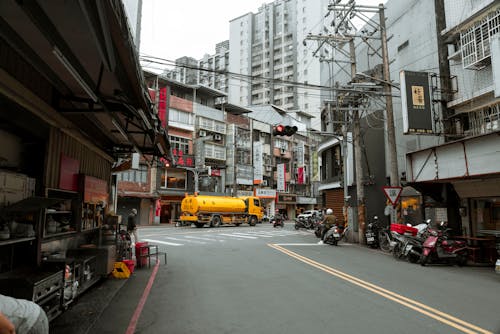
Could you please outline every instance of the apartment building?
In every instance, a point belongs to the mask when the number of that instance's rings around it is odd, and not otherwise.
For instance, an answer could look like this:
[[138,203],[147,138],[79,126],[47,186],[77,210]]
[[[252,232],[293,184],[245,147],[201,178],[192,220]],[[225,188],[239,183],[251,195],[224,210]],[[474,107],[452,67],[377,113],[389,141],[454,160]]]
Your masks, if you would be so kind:
[[[411,223],[421,221],[424,217],[447,222],[457,233],[472,234],[498,234],[498,208],[500,160],[495,148],[499,146],[498,131],[498,113],[499,93],[495,88],[499,81],[495,71],[499,52],[498,35],[500,21],[498,1],[412,1],[403,3],[393,0],[386,3],[385,12],[388,41],[388,51],[396,143],[398,175],[403,189],[397,219]],[[355,163],[361,163],[363,174],[361,178],[364,189],[367,216],[382,215],[385,198],[381,188],[389,183],[390,168],[385,99],[379,92],[383,82],[381,57],[367,51],[372,47],[377,50],[381,42],[375,39],[368,44],[355,39],[355,57],[356,61],[355,86],[349,71],[337,68],[334,72],[342,88],[355,88],[364,99],[350,104],[340,90],[333,100],[333,106],[326,103],[322,112],[323,130],[337,133],[337,138],[325,139],[320,146],[322,161],[322,193],[326,204],[343,192],[343,181],[352,182],[349,177],[354,174]],[[429,88],[424,90],[429,99],[424,106],[431,127],[425,136],[408,130],[408,108],[401,96],[409,89],[402,80],[401,71],[422,73]],[[347,178],[342,179],[342,169],[336,172],[335,163],[340,161],[339,152],[342,152],[342,132],[339,127],[349,107],[361,107],[361,159],[352,163],[346,162]],[[357,204],[357,187],[361,184],[349,183],[347,193],[348,203],[355,211]],[[347,158],[353,158],[356,148],[346,150]],[[347,136],[352,133],[352,119],[348,123]],[[371,88],[363,90],[358,86],[369,83]],[[373,21],[378,23],[378,15],[374,15]],[[413,26],[407,22],[420,22]],[[347,44],[344,52],[349,55]],[[341,61],[349,58],[337,57]]]
[[[325,84],[329,77],[322,76],[320,60],[312,55],[314,48],[305,46],[303,42],[309,33],[318,33],[322,31],[324,18],[328,1],[324,0],[278,0],[271,3],[263,4],[256,13],[248,13],[230,21],[229,54],[229,71],[240,75],[230,75],[228,93],[229,102],[241,105],[263,105],[272,104],[287,110],[292,109],[299,109],[310,114],[319,116],[320,100],[320,91],[313,91],[302,85],[297,85],[296,82],[318,85]],[[313,126],[319,126],[319,117],[313,121]]]
[[[226,74],[229,69],[229,40],[226,40],[215,45],[215,54],[211,55],[206,54],[198,63],[198,67],[200,70],[198,73],[198,83],[202,85],[214,88],[223,92],[228,93],[229,81],[229,75]],[[227,102],[224,100],[219,100],[218,103]]]
[[446,142],[407,154],[407,180],[425,187],[448,204],[445,218],[456,223],[455,227],[464,233],[474,235],[500,235],[500,156],[498,152],[500,145],[500,67],[500,2],[491,0],[477,1],[453,1],[447,0],[443,2],[446,20],[439,37],[444,46],[440,51],[450,74],[448,80],[442,85],[450,87],[442,99],[447,103],[443,119],[447,121]]

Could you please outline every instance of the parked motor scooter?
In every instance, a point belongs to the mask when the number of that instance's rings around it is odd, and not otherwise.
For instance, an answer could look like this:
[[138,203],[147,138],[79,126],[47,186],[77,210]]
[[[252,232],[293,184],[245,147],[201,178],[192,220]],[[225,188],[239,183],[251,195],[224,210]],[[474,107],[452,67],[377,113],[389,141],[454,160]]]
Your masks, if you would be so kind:
[[423,244],[423,251],[420,260],[421,265],[424,266],[429,263],[455,263],[460,266],[466,265],[468,254],[465,240],[463,241],[448,239],[448,232],[450,229],[446,228],[446,222],[441,222],[438,229],[429,229],[429,234]]
[[424,223],[413,226],[409,224],[391,224],[391,235],[392,239],[391,244],[392,252],[395,258],[400,259],[406,258],[410,262],[415,263],[419,261],[422,253],[423,243],[428,234],[428,227],[430,223],[430,219]]
[[312,218],[299,217],[295,219],[295,229],[298,230],[299,228],[303,228],[310,229],[313,225],[313,218]]
[[367,245],[372,248],[378,248],[379,246],[379,239],[378,237],[380,228],[378,218],[378,216],[374,216],[372,220],[367,226],[365,233],[365,237]]

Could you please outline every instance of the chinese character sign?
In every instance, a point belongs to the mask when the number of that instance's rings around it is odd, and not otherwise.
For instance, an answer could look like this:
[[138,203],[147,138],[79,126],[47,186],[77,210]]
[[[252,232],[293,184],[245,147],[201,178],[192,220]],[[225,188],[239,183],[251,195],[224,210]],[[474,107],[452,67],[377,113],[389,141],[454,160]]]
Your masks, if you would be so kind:
[[255,141],[253,145],[253,174],[254,172],[253,178],[255,184],[255,181],[262,181],[263,179],[263,160],[262,143],[258,141]]
[[402,109],[403,113],[403,128],[405,134],[429,134],[433,133],[432,107],[431,106],[429,82],[429,74],[425,72],[400,71]]
[[277,191],[284,191],[286,190],[285,173],[286,173],[285,164],[277,164]]

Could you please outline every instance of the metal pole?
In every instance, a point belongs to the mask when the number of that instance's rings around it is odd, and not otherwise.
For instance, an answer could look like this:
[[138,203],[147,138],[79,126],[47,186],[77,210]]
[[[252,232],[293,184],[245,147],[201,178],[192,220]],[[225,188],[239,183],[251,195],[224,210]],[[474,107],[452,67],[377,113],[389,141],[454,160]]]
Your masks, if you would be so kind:
[[391,186],[399,186],[397,155],[395,133],[392,97],[392,90],[390,82],[390,77],[388,53],[386,28],[385,23],[385,19],[384,4],[379,4],[379,14],[382,50],[384,83],[384,92],[386,96],[387,141],[388,145],[390,164],[390,182]]

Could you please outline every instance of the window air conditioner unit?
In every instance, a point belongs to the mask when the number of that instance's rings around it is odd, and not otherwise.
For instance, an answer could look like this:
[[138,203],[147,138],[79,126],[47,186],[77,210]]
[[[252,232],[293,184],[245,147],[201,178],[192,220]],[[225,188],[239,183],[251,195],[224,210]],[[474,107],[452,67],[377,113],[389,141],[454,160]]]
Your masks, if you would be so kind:
[[283,155],[286,153],[286,150],[283,148],[280,149],[280,154]]
[[265,170],[269,172],[272,171],[272,166],[267,166],[266,165]]
[[263,180],[261,184],[263,185],[261,186],[267,186],[268,185],[268,181],[267,180]]
[[199,136],[202,137],[206,136],[206,131],[204,130],[200,130],[199,132]]
[[265,132],[260,132],[260,136],[263,137],[267,137],[268,134]]
[[222,136],[219,134],[215,134],[214,136],[214,140],[218,141],[222,140]]

